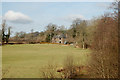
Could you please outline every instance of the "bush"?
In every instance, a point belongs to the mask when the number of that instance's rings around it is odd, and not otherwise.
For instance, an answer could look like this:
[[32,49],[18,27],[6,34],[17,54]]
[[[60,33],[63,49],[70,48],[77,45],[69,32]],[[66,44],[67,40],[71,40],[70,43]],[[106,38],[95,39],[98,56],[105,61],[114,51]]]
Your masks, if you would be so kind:
[[43,78],[64,78],[69,79],[76,78],[80,78],[84,76],[84,73],[82,73],[82,69],[85,67],[80,65],[76,66],[76,65],[74,60],[72,56],[67,56],[67,58],[65,58],[63,65],[64,66],[58,69],[57,70],[57,66],[53,65],[51,65],[49,64],[46,68],[46,70],[45,68],[42,72],[41,70]]

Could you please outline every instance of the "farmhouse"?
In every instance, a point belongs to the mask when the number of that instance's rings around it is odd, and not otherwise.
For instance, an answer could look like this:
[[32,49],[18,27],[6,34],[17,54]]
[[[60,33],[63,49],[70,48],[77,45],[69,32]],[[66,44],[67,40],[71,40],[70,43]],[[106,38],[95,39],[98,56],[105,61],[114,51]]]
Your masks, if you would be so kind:
[[56,43],[65,44],[67,43],[66,38],[68,37],[64,34],[60,34],[62,35],[57,35],[52,38],[52,43]]

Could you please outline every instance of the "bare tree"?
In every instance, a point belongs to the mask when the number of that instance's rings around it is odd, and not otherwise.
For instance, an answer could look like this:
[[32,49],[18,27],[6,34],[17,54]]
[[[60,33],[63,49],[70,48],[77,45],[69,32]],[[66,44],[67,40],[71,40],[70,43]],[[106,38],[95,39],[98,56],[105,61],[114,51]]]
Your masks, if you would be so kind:
[[5,34],[6,28],[6,20],[3,20],[2,27],[2,44],[4,45],[5,40],[8,45],[8,43],[10,36],[10,34],[11,30],[10,32],[11,28],[12,27],[8,27],[8,34]]

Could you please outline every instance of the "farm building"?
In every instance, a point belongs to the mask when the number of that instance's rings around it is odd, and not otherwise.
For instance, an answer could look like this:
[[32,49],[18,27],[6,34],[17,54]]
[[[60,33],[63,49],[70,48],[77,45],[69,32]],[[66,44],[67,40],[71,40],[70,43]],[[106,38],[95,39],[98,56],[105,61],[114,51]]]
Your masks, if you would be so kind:
[[56,43],[65,44],[67,43],[66,38],[68,37],[64,34],[60,34],[62,35],[57,35],[52,38],[52,43]]

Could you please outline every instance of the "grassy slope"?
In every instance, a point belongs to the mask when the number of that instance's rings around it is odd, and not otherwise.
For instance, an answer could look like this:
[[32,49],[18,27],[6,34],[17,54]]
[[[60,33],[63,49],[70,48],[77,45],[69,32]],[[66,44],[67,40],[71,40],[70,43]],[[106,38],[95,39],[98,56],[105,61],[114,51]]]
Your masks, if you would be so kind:
[[2,77],[2,47],[0,45],[0,80]]
[[52,44],[23,44],[21,45],[6,45],[2,47],[3,52],[2,56],[3,54],[3,73],[4,73],[3,77],[7,77],[11,78],[12,77],[21,78],[32,77],[30,78],[38,77],[36,78],[41,77],[40,72],[40,70],[46,68],[44,67],[48,65],[46,64],[50,64],[59,65],[57,66],[61,67],[63,63],[65,58],[69,55],[72,55],[77,63],[78,61],[79,63],[80,64],[85,65],[87,64],[89,60],[89,56],[90,50],[86,49],[88,50],[84,50],[77,48],[75,48],[71,46],[56,45]]

